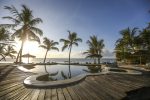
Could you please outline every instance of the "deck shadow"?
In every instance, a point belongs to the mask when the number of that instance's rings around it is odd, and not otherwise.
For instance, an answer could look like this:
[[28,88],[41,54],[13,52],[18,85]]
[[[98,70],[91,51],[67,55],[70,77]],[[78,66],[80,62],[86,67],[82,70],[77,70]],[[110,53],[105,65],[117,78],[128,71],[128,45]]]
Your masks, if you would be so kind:
[[141,88],[140,88],[127,92],[127,96],[121,100],[150,100],[150,87],[143,87]]

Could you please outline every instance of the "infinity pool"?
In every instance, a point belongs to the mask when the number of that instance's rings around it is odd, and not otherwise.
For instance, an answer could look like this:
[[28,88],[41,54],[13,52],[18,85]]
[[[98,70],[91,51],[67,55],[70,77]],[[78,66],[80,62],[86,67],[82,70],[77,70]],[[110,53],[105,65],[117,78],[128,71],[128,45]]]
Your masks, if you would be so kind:
[[[28,68],[21,66],[20,65],[19,69],[25,71],[25,72],[40,73],[38,74],[43,73],[48,73],[47,75],[39,77],[37,80],[44,81],[51,81],[62,80],[69,79],[76,76],[87,73],[97,73],[101,72],[101,67],[99,66],[88,66],[72,65],[68,66],[70,65],[37,65],[35,66],[29,66]],[[33,68],[30,68],[31,67]]]

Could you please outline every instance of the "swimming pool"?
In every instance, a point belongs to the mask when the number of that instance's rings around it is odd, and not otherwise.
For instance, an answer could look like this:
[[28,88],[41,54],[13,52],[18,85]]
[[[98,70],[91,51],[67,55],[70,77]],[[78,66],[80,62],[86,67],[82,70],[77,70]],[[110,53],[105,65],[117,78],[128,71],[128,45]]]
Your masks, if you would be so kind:
[[63,80],[72,78],[82,74],[94,73],[98,73],[101,72],[101,66],[89,66],[73,65],[62,65],[56,64],[58,65],[40,65],[30,66],[27,68],[28,67],[19,66],[19,69],[24,71],[25,72],[29,72],[41,74],[47,73],[47,75],[42,76],[38,78],[37,79],[37,80],[42,81],[50,81]]
[[29,72],[36,73],[38,74],[32,75],[30,76],[25,79],[23,83],[24,83],[25,86],[34,87],[42,88],[49,87],[67,86],[68,85],[77,83],[83,80],[88,76],[100,75],[107,74],[126,74],[141,75],[142,73],[138,71],[129,69],[119,68],[104,67],[98,66],[91,66],[73,65],[62,65],[56,64],[58,65],[44,65],[26,66],[18,66],[19,69],[25,72]]

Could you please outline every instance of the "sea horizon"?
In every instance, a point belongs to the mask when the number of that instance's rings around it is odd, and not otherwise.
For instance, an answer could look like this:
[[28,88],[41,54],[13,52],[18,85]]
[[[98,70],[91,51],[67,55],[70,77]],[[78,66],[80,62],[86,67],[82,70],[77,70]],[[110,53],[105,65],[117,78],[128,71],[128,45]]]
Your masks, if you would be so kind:
[[[86,62],[90,63],[94,63],[94,60],[90,58],[71,58],[71,62],[78,63],[86,63]],[[47,58],[45,62],[52,62],[63,63],[69,60],[67,59],[69,58]],[[29,58],[29,63],[42,63],[44,59],[45,58]],[[116,62],[116,58],[102,58],[101,61],[101,63],[106,62],[107,62],[111,63]],[[8,58],[6,58],[6,61],[2,60],[4,61],[0,61],[0,63],[11,63],[15,62],[16,59]],[[28,58],[22,58],[22,60],[25,64],[26,63],[28,62]]]

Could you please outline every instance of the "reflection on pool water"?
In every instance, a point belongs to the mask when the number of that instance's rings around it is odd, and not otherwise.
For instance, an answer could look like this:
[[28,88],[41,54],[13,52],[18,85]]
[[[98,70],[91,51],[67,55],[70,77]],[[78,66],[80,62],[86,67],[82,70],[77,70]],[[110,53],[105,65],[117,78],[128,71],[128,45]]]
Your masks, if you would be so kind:
[[[73,77],[77,76],[81,74],[90,73],[97,73],[101,72],[101,67],[99,66],[88,66],[72,65],[68,66],[70,65],[37,65],[32,69],[26,69],[23,71],[27,72],[40,73],[48,73],[48,74],[37,78],[37,80],[42,81],[51,81],[62,80],[69,79]],[[24,70],[23,69],[23,68],[22,66],[22,69],[20,67],[19,69]]]

